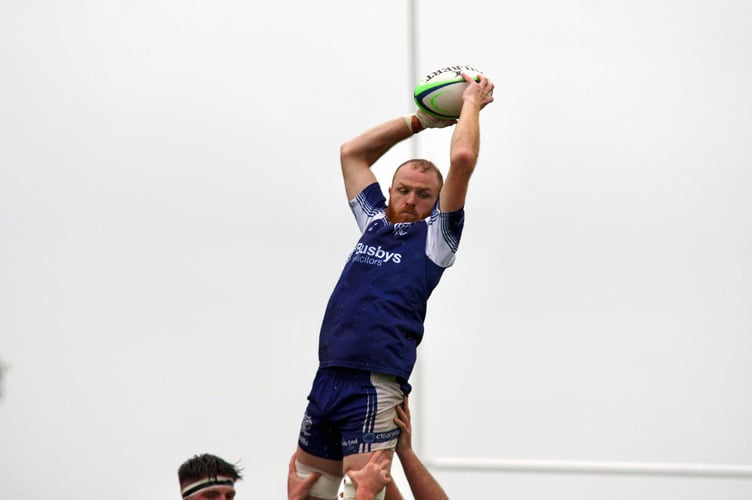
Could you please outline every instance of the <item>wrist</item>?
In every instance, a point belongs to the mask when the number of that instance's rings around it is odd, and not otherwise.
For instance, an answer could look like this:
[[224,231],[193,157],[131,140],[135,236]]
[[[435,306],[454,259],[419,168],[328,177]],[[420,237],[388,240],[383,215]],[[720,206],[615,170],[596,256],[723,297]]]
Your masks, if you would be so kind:
[[409,129],[411,134],[415,134],[423,130],[424,126],[423,124],[416,114],[409,115],[405,115],[404,118]]
[[356,487],[355,500],[364,499],[373,499],[381,490],[374,490],[374,488],[369,485],[360,485]]

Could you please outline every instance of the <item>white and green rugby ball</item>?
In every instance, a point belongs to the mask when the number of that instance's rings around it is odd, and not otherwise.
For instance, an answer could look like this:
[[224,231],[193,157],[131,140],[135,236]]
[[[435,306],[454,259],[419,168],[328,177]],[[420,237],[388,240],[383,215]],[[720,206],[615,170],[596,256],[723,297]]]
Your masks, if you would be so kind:
[[414,100],[418,107],[432,116],[443,119],[455,119],[459,117],[462,106],[462,95],[468,84],[460,74],[465,72],[479,81],[478,75],[484,73],[476,68],[468,65],[458,65],[443,67],[431,72],[419,81],[414,90]]

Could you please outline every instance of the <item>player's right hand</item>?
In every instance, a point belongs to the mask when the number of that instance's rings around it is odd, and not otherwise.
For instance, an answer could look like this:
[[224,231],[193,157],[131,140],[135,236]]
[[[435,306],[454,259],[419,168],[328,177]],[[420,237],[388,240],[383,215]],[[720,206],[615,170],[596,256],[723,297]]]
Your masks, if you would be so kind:
[[420,109],[418,109],[415,114],[421,123],[424,128],[442,128],[456,124],[457,120],[453,119],[443,119],[435,117],[431,115]]

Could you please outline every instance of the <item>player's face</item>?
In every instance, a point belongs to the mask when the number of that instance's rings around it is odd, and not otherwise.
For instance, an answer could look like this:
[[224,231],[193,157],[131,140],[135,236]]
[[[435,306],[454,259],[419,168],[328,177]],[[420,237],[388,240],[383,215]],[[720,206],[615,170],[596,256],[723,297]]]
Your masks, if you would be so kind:
[[424,219],[431,214],[439,194],[440,182],[436,173],[432,171],[421,172],[416,165],[408,163],[398,169],[389,190],[390,197],[386,215],[390,223],[407,222],[413,222]]
[[203,490],[202,490],[191,496],[190,496],[188,500],[233,500],[235,497],[235,491],[233,486],[217,485]]

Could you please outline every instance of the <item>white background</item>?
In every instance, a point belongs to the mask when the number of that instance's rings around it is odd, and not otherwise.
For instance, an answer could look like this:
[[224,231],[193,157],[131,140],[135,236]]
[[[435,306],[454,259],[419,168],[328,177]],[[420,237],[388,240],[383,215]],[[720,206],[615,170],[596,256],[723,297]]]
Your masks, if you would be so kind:
[[[418,1],[418,60],[410,67],[407,3],[400,1],[94,1],[6,0],[0,3],[0,360],[6,366],[0,402],[0,488],[4,499],[179,498],[176,467],[194,453],[213,452],[244,467],[247,479],[238,484],[239,498],[284,498],[286,471],[316,365],[317,334],[327,297],[358,234],[341,186],[338,145],[371,125],[410,111],[414,78],[446,64],[474,64],[495,79],[497,101],[482,112],[482,156],[469,192],[466,225],[458,259],[432,297],[413,386],[417,445],[420,456],[752,465],[752,39],[750,3],[740,1]],[[451,498],[560,499],[750,499],[752,480],[435,471]],[[450,130],[431,130],[416,138],[417,152],[446,168]],[[403,143],[374,168],[384,185],[411,149]]]

